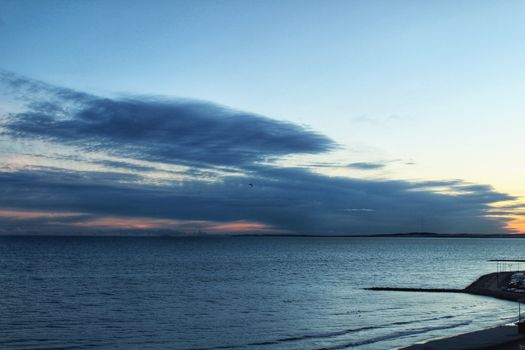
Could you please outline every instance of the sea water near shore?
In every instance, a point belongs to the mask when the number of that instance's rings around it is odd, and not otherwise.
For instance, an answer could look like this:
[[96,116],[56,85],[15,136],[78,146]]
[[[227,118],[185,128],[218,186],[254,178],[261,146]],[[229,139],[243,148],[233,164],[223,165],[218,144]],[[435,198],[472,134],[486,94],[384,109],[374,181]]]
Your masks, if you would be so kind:
[[429,339],[478,330],[513,320],[517,315],[517,307],[514,303],[471,295],[430,293],[372,292],[361,289],[368,286],[439,287],[462,288],[481,275],[495,270],[495,264],[486,261],[495,258],[524,258],[525,239],[344,238],[238,237],[220,238],[71,238],[0,237],[0,349],[322,349],[390,349]]

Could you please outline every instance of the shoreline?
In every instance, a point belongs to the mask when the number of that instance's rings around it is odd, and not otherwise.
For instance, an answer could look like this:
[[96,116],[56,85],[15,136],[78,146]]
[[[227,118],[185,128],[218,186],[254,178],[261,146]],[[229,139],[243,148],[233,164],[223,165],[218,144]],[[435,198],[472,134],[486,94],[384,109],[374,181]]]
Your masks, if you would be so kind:
[[508,324],[472,332],[464,333],[459,335],[431,340],[424,342],[414,344],[407,347],[398,348],[397,350],[484,350],[519,350],[519,345],[525,345],[525,334],[519,334],[516,325]]
[[[518,334],[518,328],[514,322],[509,324],[503,324],[485,329],[442,338],[419,342],[412,345],[398,348],[398,350],[483,350],[519,350],[519,345],[525,345],[525,334]],[[464,289],[434,288],[373,287],[364,289],[376,291],[419,292],[460,293],[490,297],[503,300],[518,302],[523,299],[524,294],[512,292],[504,289],[509,283],[512,276],[516,271],[507,271],[503,272],[496,272],[483,275]]]

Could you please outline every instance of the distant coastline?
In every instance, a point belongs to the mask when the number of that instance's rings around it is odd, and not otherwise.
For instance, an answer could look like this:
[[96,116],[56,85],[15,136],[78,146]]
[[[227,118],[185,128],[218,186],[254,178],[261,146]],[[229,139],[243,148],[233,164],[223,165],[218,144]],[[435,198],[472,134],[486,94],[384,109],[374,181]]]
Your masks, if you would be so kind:
[[410,232],[406,233],[378,234],[365,235],[363,234],[351,235],[317,235],[295,234],[250,234],[234,235],[232,236],[244,237],[248,236],[267,237],[313,237],[330,238],[328,237],[337,238],[525,238],[525,235],[519,234],[483,234],[461,233],[452,233],[448,234],[444,233],[422,232]]

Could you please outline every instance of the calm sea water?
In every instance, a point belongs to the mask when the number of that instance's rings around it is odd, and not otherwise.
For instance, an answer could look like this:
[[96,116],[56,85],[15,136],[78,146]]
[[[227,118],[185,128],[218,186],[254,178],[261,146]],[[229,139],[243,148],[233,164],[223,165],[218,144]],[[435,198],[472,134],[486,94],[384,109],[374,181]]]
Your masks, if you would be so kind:
[[13,238],[0,238],[0,349],[340,349],[389,349],[428,339],[462,333],[507,322],[517,317],[517,306],[513,303],[470,295],[363,291],[366,286],[463,287],[480,275],[495,270],[495,265],[486,261],[492,258],[522,258],[525,254],[525,239],[440,239],[292,238],[243,237],[233,238]]

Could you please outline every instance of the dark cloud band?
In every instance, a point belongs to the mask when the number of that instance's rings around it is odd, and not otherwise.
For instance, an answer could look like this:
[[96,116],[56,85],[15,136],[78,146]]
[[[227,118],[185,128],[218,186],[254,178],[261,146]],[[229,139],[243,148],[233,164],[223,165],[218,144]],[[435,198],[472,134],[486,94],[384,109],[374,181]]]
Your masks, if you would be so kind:
[[[242,112],[207,102],[143,98],[110,99],[97,97],[45,85],[13,78],[7,81],[11,87],[25,92],[28,102],[26,111],[12,115],[5,127],[9,135],[21,137],[34,137],[93,150],[158,162],[237,166],[263,161],[290,154],[326,152],[336,147],[335,143],[326,137],[300,126],[250,113]],[[47,91],[46,99],[35,101],[32,96],[37,92]]]
[[[25,107],[24,111],[11,113],[3,125],[4,137],[14,139],[52,141],[57,147],[72,146],[82,151],[97,151],[122,158],[84,161],[85,171],[69,171],[42,166],[0,172],[0,209],[22,211],[77,213],[88,223],[82,225],[83,234],[89,229],[89,223],[108,223],[107,215],[122,218],[150,218],[160,225],[170,220],[203,221],[227,224],[214,227],[264,227],[300,234],[354,234],[403,232],[419,230],[423,221],[427,231],[493,233],[506,232],[507,217],[517,208],[501,207],[496,218],[491,212],[493,204],[517,199],[485,185],[468,184],[460,180],[418,182],[375,180],[323,176],[306,169],[269,165],[269,160],[286,155],[326,152],[338,146],[329,138],[300,126],[249,113],[241,112],[206,102],[139,97],[114,99],[104,98],[4,74],[2,80],[4,85]],[[145,181],[145,174],[157,175],[155,165],[152,161],[169,165],[185,165],[184,180],[168,177],[158,184]],[[374,162],[351,163],[348,167],[363,170],[381,169],[385,164]],[[17,232],[21,230],[20,220],[8,220],[4,217],[0,221],[0,226]],[[62,226],[80,218],[67,215],[60,218]],[[106,172],[89,169],[90,164],[110,169]],[[57,227],[42,224],[39,229],[50,232]],[[75,161],[82,162],[82,155],[77,155]],[[50,214],[41,214],[46,221]],[[48,154],[38,154],[45,159]]]

